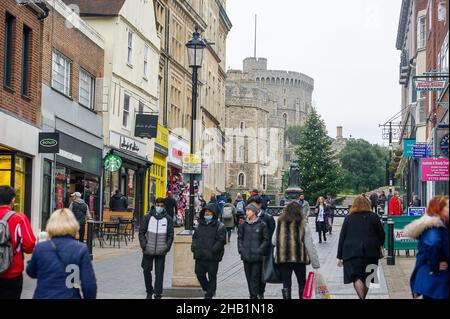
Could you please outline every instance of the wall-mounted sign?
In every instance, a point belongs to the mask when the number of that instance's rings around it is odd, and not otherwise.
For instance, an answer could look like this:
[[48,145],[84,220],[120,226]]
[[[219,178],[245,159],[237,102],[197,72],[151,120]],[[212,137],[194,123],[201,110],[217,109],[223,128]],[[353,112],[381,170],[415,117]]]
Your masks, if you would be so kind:
[[104,161],[104,167],[106,171],[111,172],[115,172],[119,170],[122,166],[122,160],[119,156],[112,154],[111,154],[107,156]]
[[430,81],[416,80],[415,82],[415,86],[417,91],[439,91],[445,89],[447,82],[446,80],[438,80]]
[[449,160],[445,158],[440,158],[436,159],[421,159],[422,175],[422,181],[425,182],[431,181],[432,182],[441,182],[441,181],[445,182],[449,180]]
[[135,136],[141,138],[146,138],[150,139],[157,138],[158,122],[158,115],[138,114],[136,116],[135,132]]
[[431,156],[431,147],[427,144],[417,144],[413,146],[413,157],[416,158],[427,158]]
[[129,153],[133,153],[133,154],[143,158],[147,158],[147,144],[140,142],[136,140],[114,132],[110,130],[110,145],[118,149],[125,151]]
[[59,153],[60,149],[59,137],[59,133],[39,133],[39,153],[44,154],[55,154]]
[[423,216],[426,212],[426,208],[424,207],[409,207],[408,210],[408,216]]
[[183,160],[183,154],[188,154],[190,153],[189,148],[189,144],[183,140],[174,135],[170,134],[169,137],[169,147],[168,162],[177,166],[182,167],[183,163],[182,158]]
[[440,143],[440,149],[442,154],[448,158],[449,156],[449,133],[448,133],[442,137]]
[[407,158],[412,158],[414,154],[413,153],[413,149],[415,144],[416,146],[416,139],[405,139],[404,142],[404,157]]
[[201,155],[191,154],[184,154],[183,157],[183,174],[188,174],[192,175],[193,174],[197,175],[202,173],[202,159]]

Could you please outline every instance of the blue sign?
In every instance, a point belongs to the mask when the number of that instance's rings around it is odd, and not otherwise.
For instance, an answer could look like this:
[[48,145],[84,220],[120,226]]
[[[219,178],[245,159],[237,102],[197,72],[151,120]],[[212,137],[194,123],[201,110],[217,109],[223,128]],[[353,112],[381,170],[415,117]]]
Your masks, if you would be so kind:
[[416,144],[416,140],[414,139],[405,139],[404,142],[404,157],[407,158],[412,158],[414,154],[413,153],[413,149]]
[[408,210],[408,215],[411,216],[421,216],[425,215],[426,211],[426,208],[424,207],[409,207]]
[[413,146],[413,157],[416,158],[428,158],[430,155],[431,157],[431,147],[427,144],[417,144]]

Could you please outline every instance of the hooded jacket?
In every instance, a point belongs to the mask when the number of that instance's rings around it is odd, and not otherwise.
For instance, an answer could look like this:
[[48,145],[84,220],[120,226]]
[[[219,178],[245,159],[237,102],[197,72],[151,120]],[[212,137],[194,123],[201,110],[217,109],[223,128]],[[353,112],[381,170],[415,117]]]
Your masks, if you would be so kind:
[[241,256],[241,259],[245,262],[251,263],[262,262],[267,250],[270,249],[270,238],[268,228],[266,224],[260,219],[262,218],[257,218],[254,222],[250,222],[247,220],[244,224],[240,225],[238,232],[238,251]]
[[411,290],[414,296],[420,295],[435,299],[448,299],[449,295],[449,273],[448,269],[444,271],[439,271],[439,264],[442,262],[449,262],[449,233],[442,220],[438,217],[433,217],[425,215],[421,218],[413,222],[406,227],[404,231],[406,236],[411,238],[418,239],[418,251],[416,259],[416,265],[410,280]]
[[[208,204],[200,213],[200,219],[199,224],[193,236],[193,240],[191,248],[195,260],[200,261],[220,262],[222,260],[224,253],[224,247],[226,244],[226,228],[218,219],[217,209],[215,205]],[[204,220],[206,209],[214,213],[213,219],[209,224]]]
[[174,231],[173,220],[168,215],[165,210],[161,215],[151,214],[147,215],[144,222],[140,227],[139,234],[140,245],[145,255],[154,256],[165,256],[170,250],[173,243],[174,235]]
[[111,211],[115,211],[122,212],[126,211],[128,208],[128,203],[127,198],[123,195],[119,193],[120,194],[114,194],[111,198],[109,206],[110,206]]

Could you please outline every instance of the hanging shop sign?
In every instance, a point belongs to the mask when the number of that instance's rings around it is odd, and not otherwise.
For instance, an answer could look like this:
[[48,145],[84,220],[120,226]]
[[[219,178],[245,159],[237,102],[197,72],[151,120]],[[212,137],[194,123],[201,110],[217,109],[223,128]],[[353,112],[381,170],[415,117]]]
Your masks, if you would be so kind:
[[440,143],[440,148],[441,152],[444,156],[448,158],[449,156],[449,133],[448,133],[442,137]]
[[194,154],[184,154],[183,157],[183,174],[196,174],[200,175],[202,172],[202,158],[200,155]]
[[431,159],[421,159],[422,173],[422,182],[445,182],[449,180],[449,160],[445,158]]
[[39,153],[42,154],[55,154],[59,153],[60,149],[59,137],[59,133],[39,133]]
[[413,156],[411,157],[418,158],[429,158],[427,157],[431,156],[431,147],[427,144],[417,144],[413,146]]
[[138,141],[133,139],[111,131],[110,134],[110,145],[120,150],[125,151],[133,154],[143,158],[147,158],[147,144]]
[[111,172],[115,172],[119,171],[122,166],[122,160],[119,156],[112,154],[111,154],[107,156],[104,161],[104,167],[106,171]]
[[417,91],[439,91],[445,89],[447,82],[446,80],[438,80],[430,81],[416,80],[415,83],[415,87]]
[[137,114],[136,116],[135,133],[135,137],[152,139],[157,138],[158,124],[158,115],[141,114]]
[[407,158],[412,158],[414,154],[413,152],[414,146],[415,144],[416,146],[416,139],[405,139],[404,142],[404,157]]
[[174,135],[170,134],[169,137],[169,146],[168,163],[175,165],[181,168],[183,164],[183,155],[185,154],[189,154],[189,144],[183,140]]

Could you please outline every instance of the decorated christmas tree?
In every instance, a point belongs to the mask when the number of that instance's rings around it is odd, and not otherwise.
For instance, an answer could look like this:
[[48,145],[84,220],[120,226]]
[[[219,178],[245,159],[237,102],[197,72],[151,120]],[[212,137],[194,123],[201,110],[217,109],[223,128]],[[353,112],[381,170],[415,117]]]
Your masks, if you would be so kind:
[[305,198],[309,201],[311,205],[315,205],[318,197],[322,196],[326,197],[327,193],[331,193],[335,196],[339,192],[343,179],[343,175],[335,155],[331,149],[332,140],[327,134],[326,126],[318,113],[314,110],[310,115],[305,125],[301,128],[299,136],[299,143],[296,149],[297,160],[300,167],[300,179],[301,187],[305,192]]

